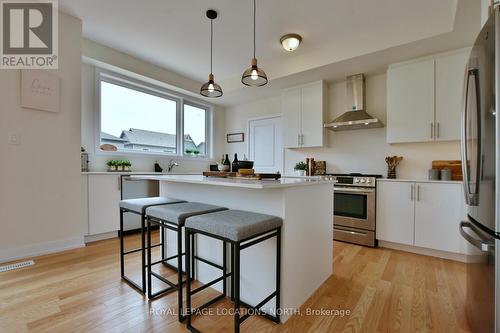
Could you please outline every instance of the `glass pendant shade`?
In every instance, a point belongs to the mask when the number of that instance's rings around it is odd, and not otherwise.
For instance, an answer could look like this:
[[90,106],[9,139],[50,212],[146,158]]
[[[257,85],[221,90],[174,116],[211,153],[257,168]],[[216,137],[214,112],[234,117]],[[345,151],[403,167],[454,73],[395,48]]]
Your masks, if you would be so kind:
[[251,63],[251,67],[245,70],[242,76],[241,82],[246,85],[249,86],[254,86],[258,87],[267,84],[268,81],[266,73],[261,69],[257,67],[257,59],[253,58]]
[[200,90],[200,94],[206,97],[216,98],[217,97],[221,97],[223,94],[222,88],[216,83],[214,82],[214,78],[213,74],[209,74],[209,81],[202,85],[202,86]]

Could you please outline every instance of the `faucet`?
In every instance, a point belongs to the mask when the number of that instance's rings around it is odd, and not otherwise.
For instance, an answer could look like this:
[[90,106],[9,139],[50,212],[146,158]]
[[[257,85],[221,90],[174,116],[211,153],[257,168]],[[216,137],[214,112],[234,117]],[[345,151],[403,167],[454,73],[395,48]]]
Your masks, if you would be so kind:
[[179,164],[172,159],[171,159],[168,164],[167,168],[167,172],[170,173],[174,167],[179,166]]

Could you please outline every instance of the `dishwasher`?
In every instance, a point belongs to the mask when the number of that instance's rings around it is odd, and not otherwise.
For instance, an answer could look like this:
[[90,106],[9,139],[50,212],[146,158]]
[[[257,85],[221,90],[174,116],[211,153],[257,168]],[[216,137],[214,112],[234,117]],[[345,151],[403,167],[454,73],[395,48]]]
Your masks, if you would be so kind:
[[[159,181],[155,180],[137,180],[126,175],[121,177],[121,200],[130,199],[150,197],[155,197],[159,196]],[[123,220],[124,226],[124,233],[140,232],[141,224],[141,219],[140,215],[134,214],[124,214]]]

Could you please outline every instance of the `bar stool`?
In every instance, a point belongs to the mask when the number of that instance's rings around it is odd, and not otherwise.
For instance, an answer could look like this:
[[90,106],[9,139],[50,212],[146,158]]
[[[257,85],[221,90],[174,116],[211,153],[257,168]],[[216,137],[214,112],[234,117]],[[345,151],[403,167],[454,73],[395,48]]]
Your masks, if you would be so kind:
[[[121,278],[132,287],[144,294],[146,293],[146,264],[145,260],[146,256],[145,232],[146,228],[145,217],[146,208],[159,205],[165,205],[184,202],[186,201],[165,197],[150,197],[146,198],[130,199],[121,200],[119,204],[120,210],[120,228],[119,232],[120,240],[120,251],[121,273]],[[136,249],[130,250],[125,252],[124,245],[123,214],[126,212],[141,215],[141,247]],[[142,287],[137,284],[125,275],[125,255],[135,253],[141,251],[141,281]],[[152,247],[156,247],[162,245],[163,241],[158,244],[152,246],[150,242],[148,245]]]
[[[241,323],[250,317],[250,313],[240,316],[240,305],[277,323],[280,322],[279,310],[280,306],[280,256],[282,219],[274,216],[238,210],[227,210],[188,218],[185,225],[185,242],[187,257],[192,259],[186,261],[186,269],[187,281],[186,285],[187,295],[186,305],[187,309],[187,328],[192,332],[201,332],[191,325],[191,315],[213,304],[227,296],[227,290],[226,281],[227,277],[231,277],[231,298],[234,302],[235,313],[234,318],[234,332],[239,332]],[[266,240],[276,236],[276,290],[255,306],[250,305],[240,300],[240,251]],[[193,255],[190,248],[190,242],[195,234],[200,234],[223,241],[223,266],[211,263],[211,265],[222,270],[222,276],[196,289],[191,290],[191,281],[190,277],[191,263],[199,257]],[[191,297],[195,294],[209,286],[223,280],[223,294],[216,297],[196,309],[191,309]],[[276,301],[276,315],[270,315],[259,309],[274,297]],[[226,243],[231,243],[232,271],[228,274],[226,264]]]
[[[163,231],[170,230],[177,232],[177,254],[160,260],[155,262],[151,262],[151,250],[149,247],[147,252],[148,262],[147,266],[148,278],[148,298],[153,299],[172,290],[178,290],[178,299],[179,321],[183,321],[184,317],[182,310],[182,283],[185,283],[182,280],[182,256],[186,254],[182,252],[182,232],[186,219],[193,216],[227,210],[227,208],[218,206],[195,202],[185,202],[176,204],[150,207],[146,210],[147,228],[147,234],[148,242],[151,242],[151,225],[158,225]],[[171,260],[177,258],[177,268],[169,265],[168,266],[177,270],[178,280],[176,285],[172,282],[151,270],[152,266],[162,263],[167,264]],[[167,288],[154,293],[152,291],[152,276],[169,285]],[[186,257],[186,262],[190,261]]]

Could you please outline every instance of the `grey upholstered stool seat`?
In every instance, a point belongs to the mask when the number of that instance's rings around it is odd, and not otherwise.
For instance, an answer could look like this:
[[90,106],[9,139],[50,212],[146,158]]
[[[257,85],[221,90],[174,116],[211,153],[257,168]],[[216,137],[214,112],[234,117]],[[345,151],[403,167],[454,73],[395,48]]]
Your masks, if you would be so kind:
[[[183,264],[182,257],[186,255],[183,252],[182,232],[187,218],[198,215],[226,210],[228,208],[196,202],[186,202],[167,205],[153,206],[146,209],[147,227],[147,236],[148,242],[151,242],[151,226],[155,225],[159,226],[163,236],[169,230],[177,233],[177,253],[169,257],[162,257],[162,261],[152,262],[151,255],[151,248],[147,250],[148,262],[147,268],[148,284],[147,293],[149,299],[153,299],[159,296],[173,291],[177,291],[178,297],[178,317],[179,321],[183,321],[184,317],[183,304],[183,296],[182,285],[185,281],[182,280],[183,270]],[[153,266],[161,263],[177,271],[177,283],[175,284],[168,280],[167,278],[152,270]],[[153,292],[152,283],[152,276],[168,285],[165,289]],[[170,265],[169,261],[177,258],[177,267]],[[190,260],[186,257],[185,261]]]
[[[146,246],[149,249],[153,247],[163,246],[163,240],[158,244],[155,245],[150,242],[146,243],[145,235],[146,227],[146,219],[145,212],[148,207],[159,205],[165,205],[184,202],[186,201],[165,197],[148,197],[146,198],[142,198],[121,200],[119,204],[120,214],[120,230],[119,234],[120,240],[120,252],[121,274],[122,279],[130,285],[141,292],[146,294]],[[136,249],[129,250],[125,251],[124,236],[124,213],[133,213],[141,216],[141,247]],[[141,258],[142,264],[141,269],[142,285],[139,285],[135,282],[125,275],[125,255],[141,252]]]
[[196,202],[186,202],[169,205],[161,206],[155,206],[147,208],[146,212],[146,216],[159,219],[182,225],[184,224],[186,219],[193,216],[227,210],[227,208],[219,206],[207,204]]
[[241,241],[277,228],[282,226],[283,222],[281,218],[274,216],[239,210],[225,210],[208,214],[191,217],[186,220],[186,227],[224,238],[236,242]]
[[[280,285],[281,275],[281,229],[284,222],[280,217],[240,210],[226,210],[190,217],[185,221],[186,278],[186,308],[191,310],[186,313],[187,328],[192,332],[201,332],[192,325],[192,316],[196,315],[200,310],[212,305],[227,296],[227,278],[231,277],[231,298],[234,302],[234,332],[239,333],[241,324],[253,314],[263,315],[277,323],[280,323],[280,304],[281,290]],[[254,306],[241,301],[240,296],[240,263],[241,251],[272,238],[276,238],[276,290]],[[222,265],[207,260],[196,255],[192,249],[192,240],[198,234],[222,241]],[[195,266],[195,260],[201,261],[223,271],[221,276],[193,290],[191,288],[191,281],[195,278],[191,273]],[[222,294],[212,299],[195,309],[191,305],[192,296],[210,286],[222,280]],[[275,300],[275,314],[263,312],[262,307],[273,299]],[[228,272],[227,261],[227,244],[231,246],[231,272]],[[240,315],[240,306],[255,311],[244,315]]]
[[121,200],[119,204],[121,208],[131,211],[138,212],[136,213],[144,214],[146,209],[150,206],[154,206],[161,205],[186,202],[184,200],[180,200],[166,197],[150,197],[146,198],[142,198],[132,199]]

